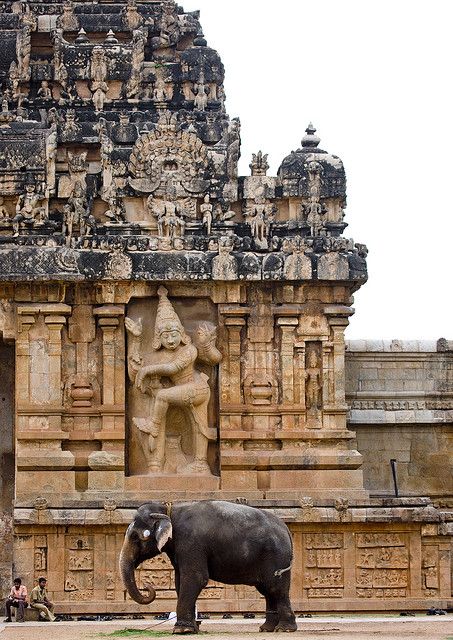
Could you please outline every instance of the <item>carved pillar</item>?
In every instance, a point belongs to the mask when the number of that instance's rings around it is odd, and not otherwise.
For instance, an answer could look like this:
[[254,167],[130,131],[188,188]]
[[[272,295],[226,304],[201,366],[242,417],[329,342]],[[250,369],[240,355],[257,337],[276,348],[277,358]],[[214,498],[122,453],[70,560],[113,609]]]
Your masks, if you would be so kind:
[[345,396],[345,345],[344,332],[349,323],[348,318],[353,312],[350,308],[341,306],[333,305],[325,308],[326,317],[328,317],[330,329],[330,348],[328,382],[327,384],[328,392],[328,401],[325,406],[325,415],[323,421],[324,426],[328,428],[339,429],[346,429],[347,406]]
[[[30,372],[30,340],[29,333],[31,326],[35,323],[36,319],[35,313],[30,313],[30,310],[25,307],[18,307],[18,322],[16,344],[16,382],[15,387],[16,405],[19,407],[29,402],[30,392],[30,386],[29,382]],[[17,422],[17,428],[21,429],[21,423]]]
[[[281,317],[277,319],[277,324],[281,329],[281,380],[282,388],[281,405],[294,405],[297,401],[295,391],[295,370],[294,345],[294,338],[295,330],[298,325],[299,321],[297,317]],[[282,428],[293,428],[295,421],[294,413],[289,414],[282,412]]]
[[306,358],[305,347],[305,342],[302,341],[295,344],[295,367],[297,371],[295,393],[296,391],[296,401],[299,403],[301,411],[301,418],[305,411],[305,362]]
[[322,346],[322,373],[323,395],[323,409],[328,410],[334,406],[334,383],[333,354],[332,343],[329,341],[323,341]]
[[[49,331],[48,350],[49,348],[49,372],[50,402],[58,406],[62,404],[61,364],[62,346],[62,328],[66,323],[66,319],[65,315],[55,315],[53,313],[45,316],[45,323]],[[64,311],[69,315],[70,309],[66,308]]]
[[245,319],[241,317],[225,317],[225,323],[228,333],[228,353],[227,360],[224,368],[222,365],[221,392],[222,401],[232,404],[241,404],[241,331],[246,323]]
[[96,434],[96,438],[102,442],[102,450],[91,453],[88,459],[90,469],[87,489],[98,490],[107,486],[111,489],[122,489],[124,485],[124,472],[125,408],[125,359],[124,332],[121,318],[124,314],[124,307],[117,305],[106,305],[94,309],[93,313],[98,319],[98,325],[102,332],[102,403],[100,409],[102,425],[102,431]]
[[[241,359],[243,355],[243,344],[241,338],[242,329],[246,324],[245,316],[251,311],[246,307],[242,307],[234,305],[219,305],[219,312],[223,319],[223,323],[226,328],[225,344],[223,348],[224,356],[220,364],[219,390],[221,409],[221,427],[240,429],[242,409],[238,408],[243,404],[242,385],[242,370]],[[234,408],[233,414],[230,412]]]
[[282,382],[282,403],[294,403],[294,333],[299,321],[297,317],[290,318],[282,317],[277,319],[277,325],[281,327],[282,334],[281,341],[281,360]]
[[[116,339],[121,317],[125,314],[123,306],[107,305],[94,309],[94,315],[98,317],[98,324],[102,331],[103,343],[102,404],[106,407],[120,406],[124,408],[125,391],[124,386],[124,381],[118,374],[118,368],[122,362],[122,372],[124,375],[124,347],[119,354],[118,346]],[[114,428],[116,422],[113,416],[104,416],[103,427],[109,429]]]

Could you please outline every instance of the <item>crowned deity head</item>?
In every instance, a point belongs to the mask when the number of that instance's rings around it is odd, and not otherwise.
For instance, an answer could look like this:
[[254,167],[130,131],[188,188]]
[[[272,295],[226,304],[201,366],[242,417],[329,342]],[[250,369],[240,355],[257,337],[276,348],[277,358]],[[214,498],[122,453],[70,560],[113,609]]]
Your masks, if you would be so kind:
[[191,341],[190,337],[187,335],[180,320],[167,296],[168,292],[165,287],[160,286],[158,290],[159,302],[156,317],[153,342],[152,346],[156,351],[163,347],[172,350],[176,349],[179,344],[189,344]]

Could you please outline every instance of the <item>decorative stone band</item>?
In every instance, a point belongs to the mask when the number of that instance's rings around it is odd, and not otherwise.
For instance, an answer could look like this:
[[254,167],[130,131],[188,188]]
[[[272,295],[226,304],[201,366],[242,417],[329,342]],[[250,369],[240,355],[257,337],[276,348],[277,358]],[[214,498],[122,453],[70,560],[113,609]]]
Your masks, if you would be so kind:
[[47,280],[53,277],[63,281],[128,280],[176,281],[181,280],[203,280],[286,281],[324,281],[364,283],[367,278],[366,265],[363,260],[359,269],[353,256],[331,253],[327,255],[338,257],[340,268],[336,268],[332,261],[329,269],[323,271],[318,267],[324,256],[312,255],[310,269],[302,272],[286,268],[289,256],[282,252],[274,252],[270,254],[260,254],[251,252],[231,253],[228,258],[235,263],[235,269],[213,270],[213,260],[218,254],[214,252],[188,251],[153,251],[89,250],[58,247],[24,247],[0,248],[0,280],[5,281]]

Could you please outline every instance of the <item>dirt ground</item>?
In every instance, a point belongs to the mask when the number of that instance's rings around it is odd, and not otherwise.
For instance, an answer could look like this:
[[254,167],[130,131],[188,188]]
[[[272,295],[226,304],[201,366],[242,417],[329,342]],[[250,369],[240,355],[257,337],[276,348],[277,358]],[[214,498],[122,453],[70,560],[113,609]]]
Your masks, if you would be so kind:
[[[422,615],[403,619],[399,617],[390,616],[386,617],[347,616],[337,617],[314,617],[310,619],[298,619],[298,631],[291,636],[291,640],[319,640],[323,638],[331,638],[335,640],[453,640],[453,613],[445,616],[428,617]],[[168,622],[160,623],[155,620],[138,621],[120,620],[112,622],[32,623],[0,625],[0,640],[97,640],[129,638],[135,640],[156,637],[164,639],[172,633],[172,624]],[[208,640],[263,640],[266,636],[257,632],[261,620],[257,619],[248,621],[239,620],[211,620],[202,622],[198,639],[202,640],[203,636]]]

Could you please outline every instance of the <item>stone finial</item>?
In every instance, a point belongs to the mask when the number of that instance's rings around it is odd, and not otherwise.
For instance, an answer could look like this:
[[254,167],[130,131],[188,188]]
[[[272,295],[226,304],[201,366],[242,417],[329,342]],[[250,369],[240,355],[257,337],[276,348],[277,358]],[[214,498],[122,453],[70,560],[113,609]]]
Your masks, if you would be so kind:
[[302,148],[317,148],[320,142],[320,138],[316,134],[316,129],[310,121],[308,126],[305,131],[306,135],[302,139]]
[[118,44],[118,40],[115,35],[115,34],[111,28],[108,32],[106,37],[104,41],[104,44],[109,45],[116,45]]
[[200,28],[193,41],[194,46],[201,47],[206,47],[207,45],[207,41],[205,37],[204,36],[203,32]]
[[87,36],[86,32],[82,27],[79,31],[77,36],[75,40],[75,44],[84,44],[89,43],[89,39]]
[[266,176],[269,165],[267,161],[268,154],[263,154],[261,150],[256,154],[252,154],[252,160],[249,166],[251,170],[251,176]]

